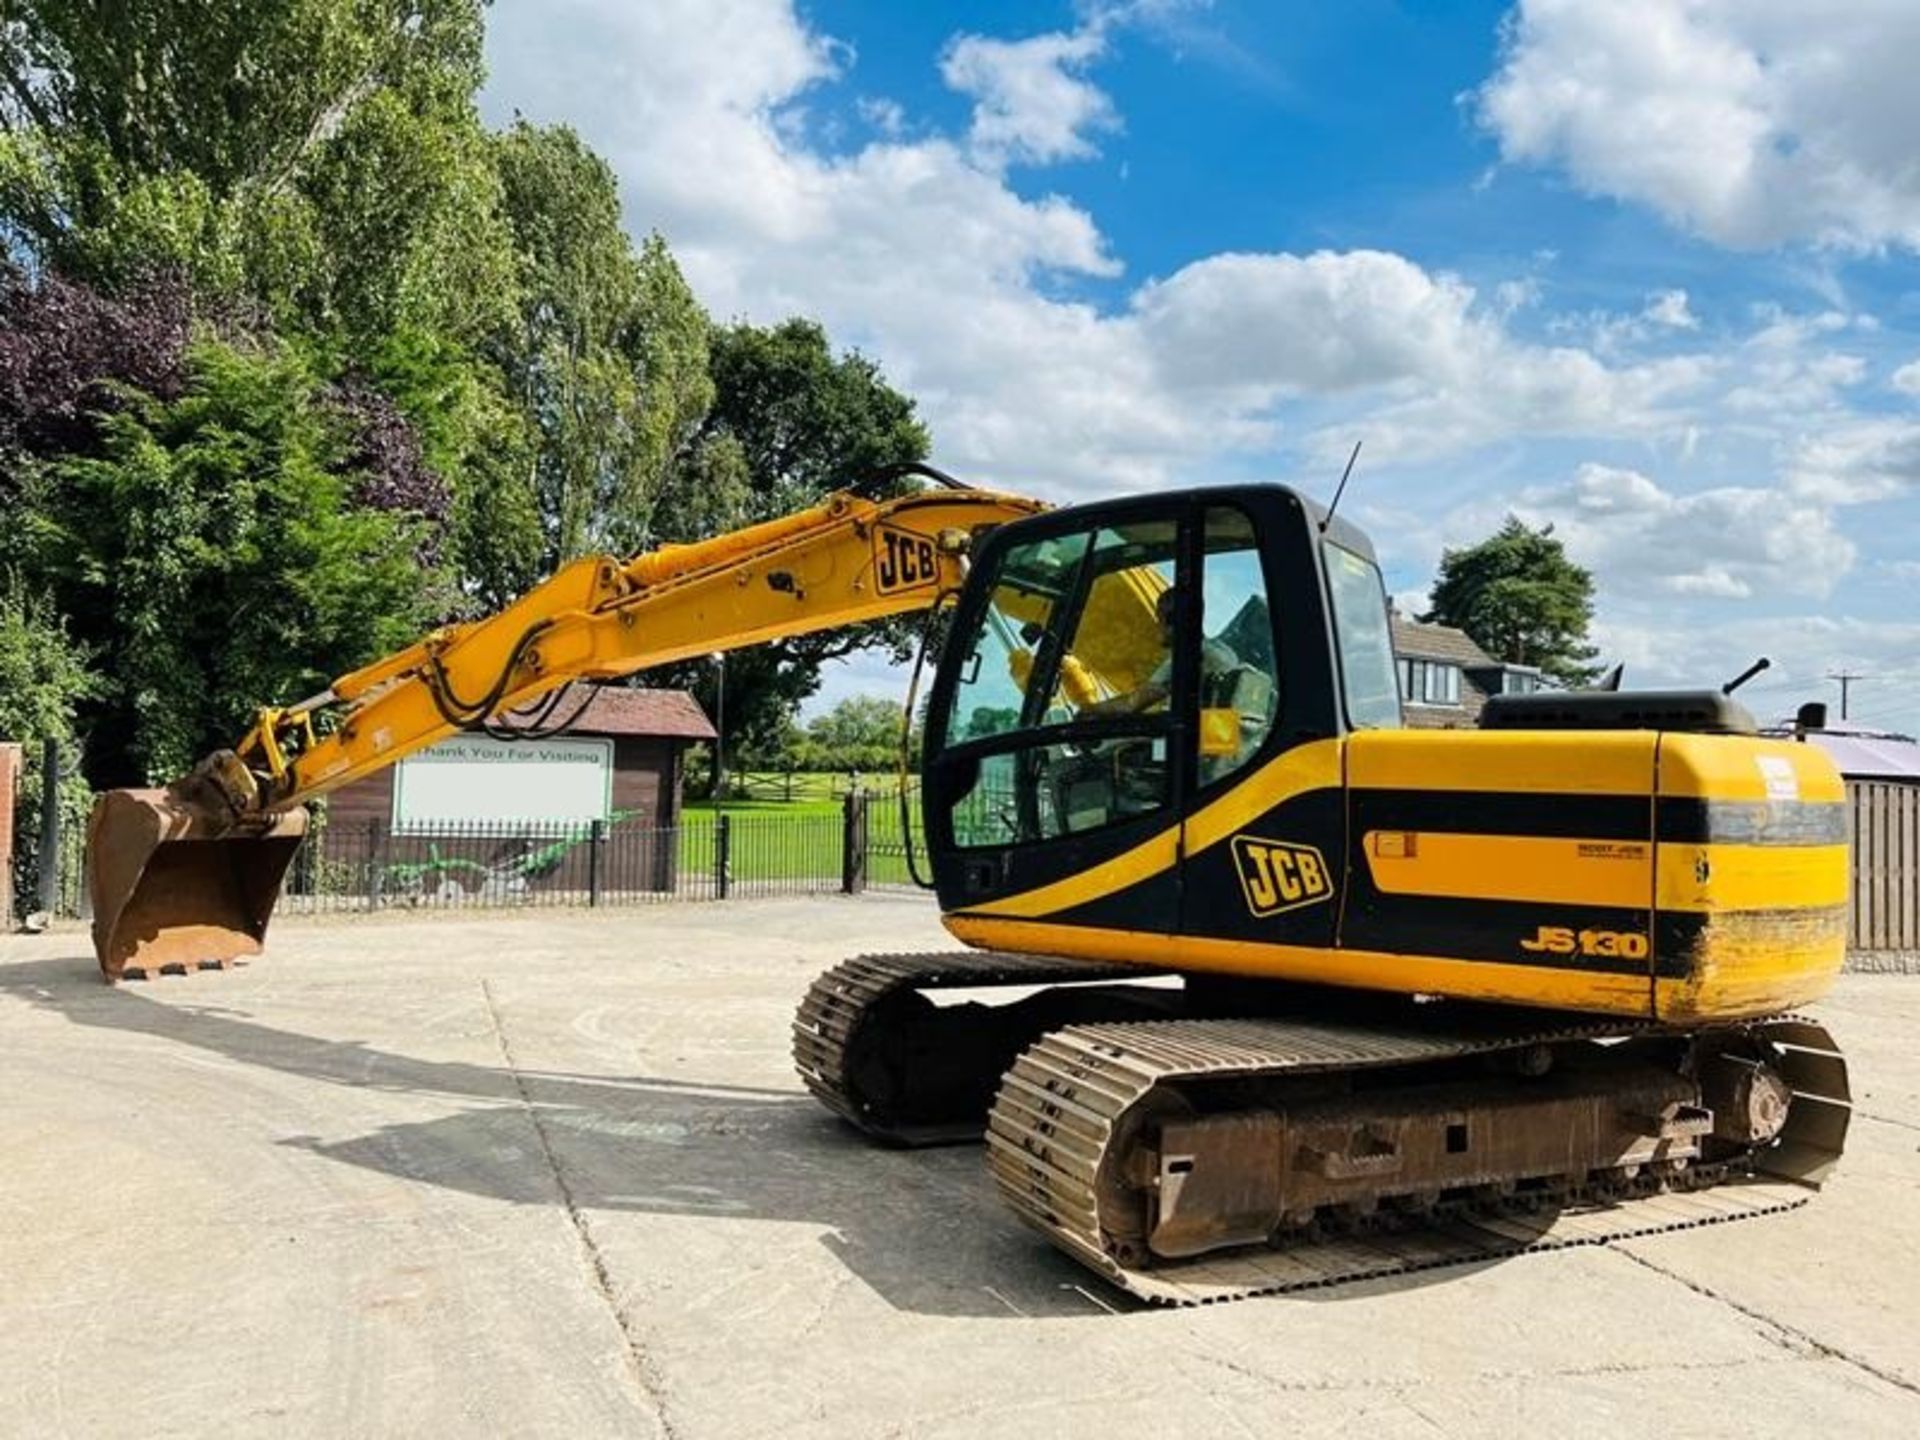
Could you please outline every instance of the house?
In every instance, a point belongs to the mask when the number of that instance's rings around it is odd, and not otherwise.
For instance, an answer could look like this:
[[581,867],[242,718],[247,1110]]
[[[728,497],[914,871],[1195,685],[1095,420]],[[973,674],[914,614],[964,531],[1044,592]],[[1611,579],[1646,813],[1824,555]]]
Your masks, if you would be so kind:
[[1390,617],[1392,638],[1400,680],[1404,722],[1411,728],[1470,728],[1477,724],[1479,714],[1491,694],[1532,693],[1543,685],[1542,671],[1534,667],[1501,663],[1490,658],[1471,638],[1458,628],[1413,620],[1394,609]]

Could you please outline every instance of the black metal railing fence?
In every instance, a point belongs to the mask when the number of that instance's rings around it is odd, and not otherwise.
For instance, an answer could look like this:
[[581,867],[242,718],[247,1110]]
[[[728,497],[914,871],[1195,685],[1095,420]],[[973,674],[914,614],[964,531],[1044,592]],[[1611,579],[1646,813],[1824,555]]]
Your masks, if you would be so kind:
[[[601,906],[833,893],[908,885],[896,796],[855,791],[831,811],[796,806],[794,811],[690,811],[669,827],[631,816],[577,825],[508,821],[437,824],[429,832],[398,829],[383,819],[333,819],[318,814],[288,870],[279,909],[282,914],[340,913],[388,908],[456,908],[482,906]],[[63,829],[56,864],[56,917],[85,919],[90,913],[84,890],[85,828],[76,822]]]

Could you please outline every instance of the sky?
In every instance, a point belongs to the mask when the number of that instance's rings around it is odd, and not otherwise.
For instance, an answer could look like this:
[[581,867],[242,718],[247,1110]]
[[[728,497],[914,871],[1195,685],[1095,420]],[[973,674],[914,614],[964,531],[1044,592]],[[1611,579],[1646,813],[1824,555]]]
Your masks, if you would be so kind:
[[[1920,93],[1907,58],[1920,53],[1920,7],[1909,0],[1346,0],[1038,0],[961,4],[842,0],[495,0],[489,16],[487,119],[571,124],[617,171],[630,230],[663,234],[704,304],[720,320],[815,316],[916,399],[939,464],[964,478],[1061,502],[1247,479],[1281,481],[1326,499],[1355,439],[1365,448],[1342,510],[1372,534],[1397,601],[1418,612],[1442,551],[1484,538],[1509,514],[1551,525],[1597,580],[1596,644],[1633,687],[1719,684],[1765,654],[1774,667],[1740,692],[1764,721],[1839,692],[1829,673],[1851,671],[1853,719],[1920,734],[1920,202]],[[856,691],[898,695],[898,672],[866,658],[832,671],[812,710]]]

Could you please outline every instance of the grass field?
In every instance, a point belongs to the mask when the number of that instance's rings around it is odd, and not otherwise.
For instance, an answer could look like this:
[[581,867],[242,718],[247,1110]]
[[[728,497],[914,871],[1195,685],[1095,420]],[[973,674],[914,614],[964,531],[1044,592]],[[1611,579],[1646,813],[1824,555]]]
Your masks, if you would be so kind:
[[[729,799],[723,805],[707,800],[686,802],[679,839],[682,875],[711,873],[715,863],[717,815],[724,812],[728,819],[731,882],[736,885],[764,882],[820,880],[838,885],[842,876],[845,775],[797,774],[791,777],[796,799],[790,802],[770,798]],[[890,790],[868,793],[868,882],[876,884],[910,884],[897,794]],[[920,844],[917,801],[912,803],[915,844]],[[787,776],[773,776],[785,788]]]

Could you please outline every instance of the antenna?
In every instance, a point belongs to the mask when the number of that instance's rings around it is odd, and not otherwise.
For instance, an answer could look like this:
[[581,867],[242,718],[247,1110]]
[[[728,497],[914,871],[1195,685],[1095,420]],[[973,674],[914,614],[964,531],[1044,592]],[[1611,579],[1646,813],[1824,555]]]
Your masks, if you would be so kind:
[[1357,439],[1328,509],[1319,526],[1320,533],[1325,534],[1336,511],[1352,472],[1363,442]]

